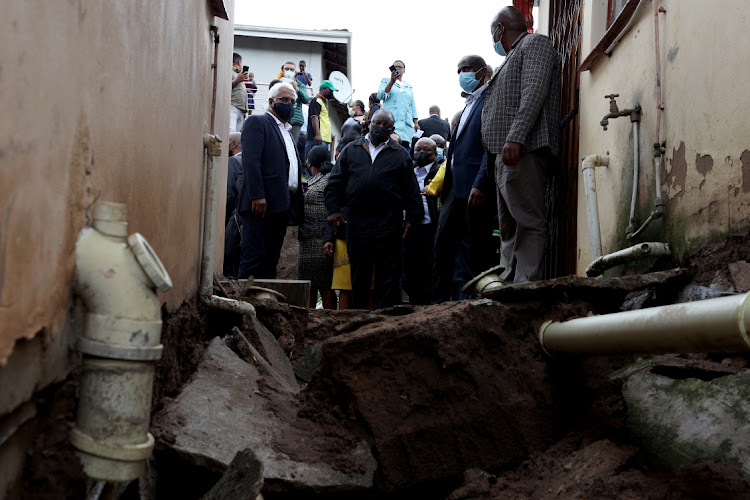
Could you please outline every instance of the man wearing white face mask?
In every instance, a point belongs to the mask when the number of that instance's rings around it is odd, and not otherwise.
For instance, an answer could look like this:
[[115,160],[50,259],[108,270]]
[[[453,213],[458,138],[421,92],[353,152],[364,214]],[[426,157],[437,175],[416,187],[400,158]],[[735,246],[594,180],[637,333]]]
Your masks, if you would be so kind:
[[294,111],[294,115],[288,123],[293,126],[291,132],[296,145],[299,140],[301,129],[305,122],[304,112],[302,106],[309,103],[309,99],[305,90],[306,86],[299,84],[295,76],[295,63],[287,61],[282,67],[282,71],[277,75],[277,79],[291,84],[295,90],[297,95],[297,99]]
[[475,275],[500,262],[494,262],[497,249],[492,247],[491,239],[493,206],[487,194],[492,192],[493,187],[487,175],[487,156],[481,144],[481,120],[489,74],[484,59],[477,55],[470,55],[462,58],[458,63],[458,83],[467,95],[466,104],[448,148],[446,169],[441,195],[443,207],[439,218],[434,248],[433,275],[433,303],[464,298],[455,290],[451,290],[453,280],[456,255],[463,240],[467,240],[469,251],[468,259],[470,270],[461,278],[467,281]]

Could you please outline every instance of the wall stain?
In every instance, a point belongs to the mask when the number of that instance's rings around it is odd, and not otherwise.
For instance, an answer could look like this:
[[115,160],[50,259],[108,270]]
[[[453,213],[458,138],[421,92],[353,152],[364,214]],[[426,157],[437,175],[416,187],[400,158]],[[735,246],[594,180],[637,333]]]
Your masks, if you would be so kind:
[[701,156],[700,154],[696,153],[696,161],[695,159],[696,170],[703,176],[703,180],[701,182],[699,186],[699,190],[702,188],[706,181],[706,177],[708,173],[713,169],[714,163],[713,158],[709,155],[705,155]]
[[743,180],[742,185],[742,191],[746,193],[750,191],[750,150],[744,150],[740,158],[742,165],[742,176]]
[[10,220],[16,198],[17,193],[14,193],[11,198],[6,210],[4,218],[0,227],[0,307],[9,307],[10,304],[5,304],[3,300],[3,293],[5,278],[5,264],[7,249],[10,243]]
[[[672,159],[670,161],[671,167],[670,171],[663,176],[667,194],[667,203],[669,211],[673,212],[681,198],[685,195],[687,171],[686,150],[685,144],[682,140],[678,149],[673,149]],[[749,177],[750,175],[750,155],[748,161]]]
[[679,48],[680,47],[676,46],[671,48],[668,52],[667,56],[669,63],[674,62],[679,52]]

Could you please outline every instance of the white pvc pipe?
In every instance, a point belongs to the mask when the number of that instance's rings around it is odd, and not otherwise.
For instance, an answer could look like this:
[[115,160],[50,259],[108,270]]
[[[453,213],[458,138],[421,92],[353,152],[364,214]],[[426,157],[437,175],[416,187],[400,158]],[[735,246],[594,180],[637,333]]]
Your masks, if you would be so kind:
[[750,350],[750,293],[686,303],[576,319],[564,322],[547,322],[540,328],[539,339],[546,352],[588,354],[641,353],[743,352]]
[[633,128],[633,155],[634,159],[633,168],[633,181],[630,216],[630,224],[627,228],[634,230],[635,210],[637,199],[637,194],[639,179],[640,160],[639,149],[639,122],[637,121],[632,122]]
[[591,263],[585,270],[587,276],[592,277],[602,274],[605,270],[634,260],[638,260],[650,256],[670,255],[671,251],[668,244],[659,242],[646,242],[640,243],[631,247],[606,255],[600,257]]
[[218,215],[219,196],[218,198],[221,149],[221,140],[218,136],[210,134],[204,134],[204,140],[207,162],[206,171],[204,219],[203,224],[204,229],[203,234],[201,268],[201,281],[199,295],[202,302],[211,307],[241,314],[255,315],[255,308],[249,303],[242,301],[220,297],[213,294],[214,259],[217,234],[216,226]]
[[597,194],[596,190],[595,167],[604,166],[608,166],[610,158],[608,155],[589,155],[583,160],[582,169],[584,180],[584,188],[586,199],[586,204],[587,224],[589,240],[590,254],[592,260],[599,258],[602,254],[598,208]]

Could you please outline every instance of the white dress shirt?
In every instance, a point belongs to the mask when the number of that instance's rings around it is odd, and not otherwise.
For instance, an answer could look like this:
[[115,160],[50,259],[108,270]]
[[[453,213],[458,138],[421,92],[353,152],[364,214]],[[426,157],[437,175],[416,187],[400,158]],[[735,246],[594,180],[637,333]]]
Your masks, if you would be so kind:
[[289,131],[293,128],[289,123],[281,122],[274,114],[269,112],[276,122],[279,128],[285,143],[287,156],[289,160],[289,176],[288,181],[289,191],[293,193],[298,190],[298,170],[299,168],[296,150],[294,146],[293,139]]
[[477,89],[466,97],[466,104],[463,112],[462,113],[456,133],[456,137],[458,137],[462,131],[469,116],[472,108],[473,108],[477,98],[479,98],[486,89],[488,84],[484,84],[484,85]]
[[368,147],[373,164],[378,154],[383,150],[387,143],[387,142],[382,143],[378,146],[374,146],[370,140],[370,136],[369,132],[365,135],[365,140],[368,146]]
[[[425,186],[425,180],[434,162],[422,167],[418,166],[414,167],[414,172],[418,182],[420,190],[420,192],[424,190]],[[428,198],[424,195],[421,196],[423,202],[424,212],[424,216],[420,224],[429,224],[431,221],[427,199]]]

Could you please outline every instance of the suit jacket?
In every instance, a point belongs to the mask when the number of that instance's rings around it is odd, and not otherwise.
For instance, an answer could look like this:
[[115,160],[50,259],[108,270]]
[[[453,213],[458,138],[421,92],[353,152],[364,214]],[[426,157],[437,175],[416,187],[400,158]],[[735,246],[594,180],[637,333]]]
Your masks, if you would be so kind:
[[[429,214],[431,220],[431,224],[437,226],[439,214],[437,203],[437,198],[434,196],[426,196]],[[425,178],[425,184],[433,180],[443,162],[439,162],[435,161],[432,165]]]
[[229,158],[228,162],[227,187],[225,221],[225,227],[228,222],[237,205],[239,197],[239,192],[241,184],[241,179],[243,175],[241,157],[242,159],[241,153],[238,154]]
[[496,72],[488,85],[482,119],[482,133],[483,143],[488,153],[501,154],[505,142],[521,143],[523,151],[533,151],[547,146],[554,155],[559,154],[560,134],[560,57],[549,39],[544,35],[524,33],[515,41],[504,62]]
[[449,192],[454,188],[456,198],[462,200],[468,200],[472,188],[476,188],[488,195],[491,184],[487,174],[487,155],[482,145],[482,117],[486,91],[477,98],[466,119],[464,126],[459,133],[457,132],[450,142],[447,154],[447,163],[443,188],[441,194],[444,202]]
[[429,117],[418,121],[418,124],[420,128],[424,133],[422,137],[429,137],[435,134],[441,135],[447,142],[450,137],[450,124],[436,115],[430,115]]
[[302,163],[295,144],[294,146],[298,164],[298,190],[290,196],[288,184],[290,163],[283,138],[273,115],[268,113],[260,115],[251,115],[246,121],[241,135],[242,149],[243,183],[240,195],[239,210],[240,215],[249,215],[252,210],[252,200],[266,198],[268,213],[290,212],[290,224],[297,225],[302,221],[304,206],[304,198],[301,177]]

